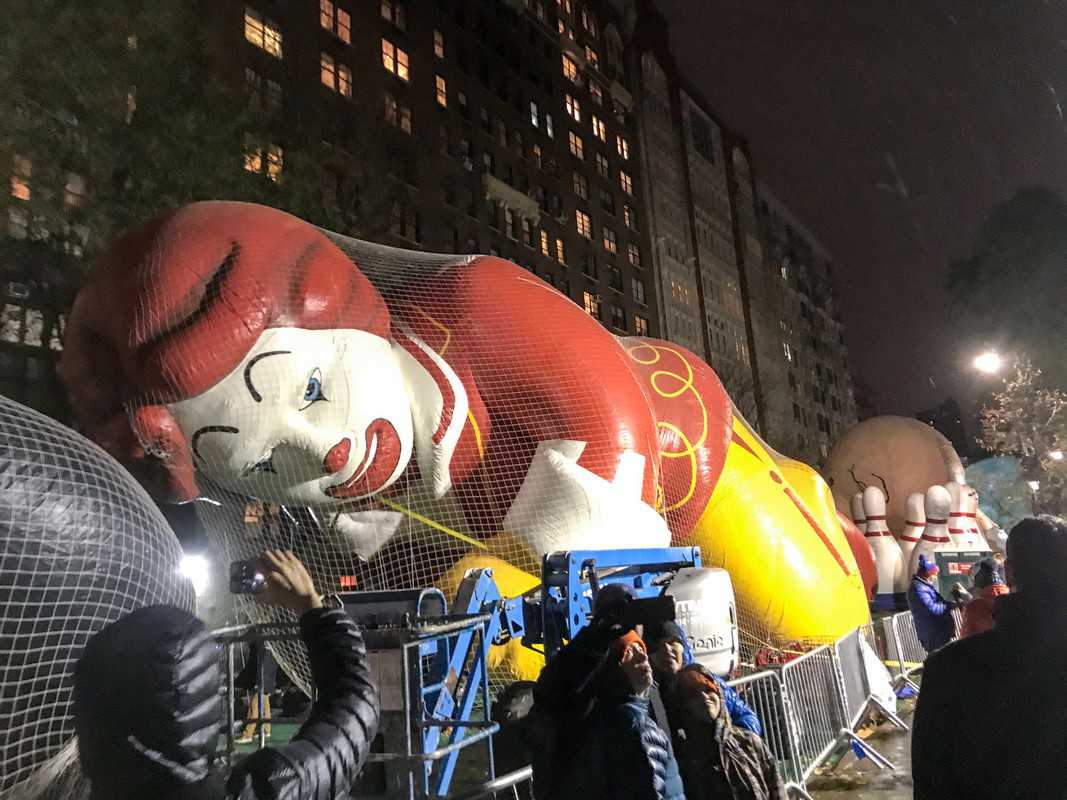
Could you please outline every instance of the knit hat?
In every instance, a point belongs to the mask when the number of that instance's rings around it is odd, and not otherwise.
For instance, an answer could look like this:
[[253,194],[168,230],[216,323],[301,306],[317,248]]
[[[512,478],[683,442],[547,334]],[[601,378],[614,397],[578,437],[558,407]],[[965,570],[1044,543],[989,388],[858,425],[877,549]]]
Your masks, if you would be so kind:
[[675,679],[674,686],[674,691],[686,695],[702,694],[711,691],[722,697],[722,691],[717,681],[702,670],[695,667],[688,667],[679,672]]
[[996,562],[989,558],[983,558],[972,566],[974,587],[978,589],[983,589],[994,585],[1003,583],[1003,579],[1000,573]]
[[635,631],[631,630],[613,640],[611,644],[611,650],[620,661],[628,648],[632,644],[636,644],[647,654],[647,648],[645,643]]
[[937,564],[924,555],[919,555],[918,566],[916,574],[923,577],[938,569]]
[[673,640],[683,644],[685,643],[685,636],[683,630],[677,622],[671,620],[646,627],[644,639],[650,650],[655,650],[662,642]]

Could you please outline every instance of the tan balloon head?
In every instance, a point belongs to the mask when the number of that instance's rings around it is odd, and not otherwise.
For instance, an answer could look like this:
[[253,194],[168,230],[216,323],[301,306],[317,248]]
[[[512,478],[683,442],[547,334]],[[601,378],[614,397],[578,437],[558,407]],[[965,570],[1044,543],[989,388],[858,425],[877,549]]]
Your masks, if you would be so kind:
[[851,497],[862,488],[860,484],[882,487],[882,479],[888,493],[887,522],[891,531],[898,536],[905,526],[907,497],[914,492],[924,492],[933,484],[944,484],[952,480],[964,481],[963,465],[950,442],[930,426],[913,418],[886,415],[868,419],[847,430],[833,447],[822,471],[832,489],[837,507],[845,513],[849,513]]

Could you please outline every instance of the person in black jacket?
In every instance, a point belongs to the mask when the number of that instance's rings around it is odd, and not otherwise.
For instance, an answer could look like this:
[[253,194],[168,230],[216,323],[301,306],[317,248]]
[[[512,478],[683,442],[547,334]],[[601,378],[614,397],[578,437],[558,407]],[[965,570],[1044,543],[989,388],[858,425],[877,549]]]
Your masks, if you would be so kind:
[[911,748],[915,800],[1065,797],[1064,766],[1067,761],[1067,712],[1063,684],[1067,667],[1067,526],[1062,519],[1044,516],[1023,520],[1011,529],[1007,542],[1006,578],[1012,592],[993,600],[993,629],[946,645],[926,659],[914,720]]
[[281,605],[297,614],[319,696],[308,718],[289,744],[256,752],[239,763],[228,777],[216,768],[216,756],[223,720],[218,647],[201,620],[185,611],[167,606],[152,606],[136,610],[95,634],[87,645],[75,671],[74,713],[82,771],[92,784],[91,800],[180,800],[184,798],[254,800],[283,797],[293,800],[326,800],[344,795],[361,769],[377,729],[379,713],[377,690],[370,679],[363,640],[356,626],[343,610],[325,609],[306,569],[291,552],[268,551],[260,559],[267,586],[256,600]]

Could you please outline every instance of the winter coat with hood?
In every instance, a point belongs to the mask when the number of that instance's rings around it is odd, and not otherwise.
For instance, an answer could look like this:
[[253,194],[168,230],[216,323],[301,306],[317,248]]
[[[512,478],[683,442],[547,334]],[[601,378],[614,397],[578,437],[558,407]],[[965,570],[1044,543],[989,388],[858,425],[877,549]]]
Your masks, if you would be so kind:
[[[738,693],[723,680],[706,669],[706,674],[715,680],[721,692],[724,706],[734,725],[750,731],[758,736],[763,736],[763,729],[757,714],[742,698]],[[682,667],[696,663],[685,630],[676,622],[668,622],[646,631],[646,640],[652,645],[668,638],[675,639],[682,645],[683,650]],[[668,695],[674,678],[673,674],[654,668],[654,676],[658,687],[665,699]]]
[[731,725],[721,716],[715,720],[709,719],[698,724],[688,722],[675,737],[677,755],[688,800],[786,800],[787,796],[775,759],[762,739],[750,731]]
[[635,697],[617,663],[611,655],[611,645],[620,630],[596,618],[548,661],[533,689],[534,705],[530,715],[534,734],[533,785],[538,800],[585,800],[589,798],[629,798],[655,800],[683,800],[684,794],[665,719],[658,725],[654,713],[655,706],[663,709],[654,686],[646,697]]
[[964,638],[991,630],[994,624],[993,619],[994,604],[997,597],[1008,594],[1009,590],[1004,584],[997,583],[978,589],[973,599],[964,606],[962,612],[962,622],[959,637]]
[[[1067,590],[1052,594],[1007,594],[994,600],[994,629],[948,645],[927,659],[913,725],[912,762],[915,800],[994,798],[1000,800],[1063,797],[1064,765],[1067,761],[1067,705],[1064,698],[1063,677],[1067,672]],[[986,735],[993,728],[997,735]]]
[[223,718],[219,693],[222,684],[217,645],[198,618],[178,608],[154,606],[136,610],[96,634],[88,643],[75,671],[74,712],[82,771],[92,783],[91,800],[175,800],[183,798],[202,800],[281,798],[288,800],[326,800],[344,795],[362,767],[378,726],[379,710],[377,692],[370,679],[363,640],[351,618],[342,610],[319,608],[302,614],[300,625],[318,695],[309,717],[288,745],[260,750],[241,761],[228,777],[217,768],[216,757]]
[[959,605],[955,602],[947,601],[940,595],[932,580],[915,575],[912,580],[907,595],[909,609],[912,613],[914,625],[920,642],[927,652],[933,652],[951,641],[955,635],[955,621],[950,612]]

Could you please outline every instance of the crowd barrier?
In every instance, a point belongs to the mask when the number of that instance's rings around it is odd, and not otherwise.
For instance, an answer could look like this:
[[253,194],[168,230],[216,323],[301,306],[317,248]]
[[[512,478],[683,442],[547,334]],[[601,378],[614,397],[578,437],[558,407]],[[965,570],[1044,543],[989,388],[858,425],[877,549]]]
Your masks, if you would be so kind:
[[[859,750],[878,767],[892,769],[894,765],[856,733],[873,713],[906,731],[907,725],[874,695],[864,662],[863,645],[868,645],[894,676],[894,689],[904,682],[919,691],[914,679],[927,655],[917,637],[910,612],[902,612],[865,625],[829,644],[824,644],[788,662],[728,682],[758,715],[763,727],[765,741],[776,758],[781,775],[791,795],[810,799],[805,784],[816,770],[851,747]],[[522,800],[532,798],[533,770],[529,766],[487,781],[456,796],[464,800],[480,800],[484,798],[508,798]]]
[[[873,694],[862,652],[865,642],[894,675],[894,687],[904,682],[919,690],[912,678],[921,670],[926,654],[918,640],[910,612],[904,612],[864,625],[832,643],[822,645],[789,662],[728,682],[757,714],[764,729],[764,738],[777,761],[779,770],[792,796],[810,799],[805,785],[813,773],[833,757],[852,747],[861,750],[877,767],[892,769],[894,765],[855,732],[874,713],[906,731],[907,725]],[[527,767],[476,787],[461,796],[462,800],[481,800],[485,798],[532,799],[532,770]]]

